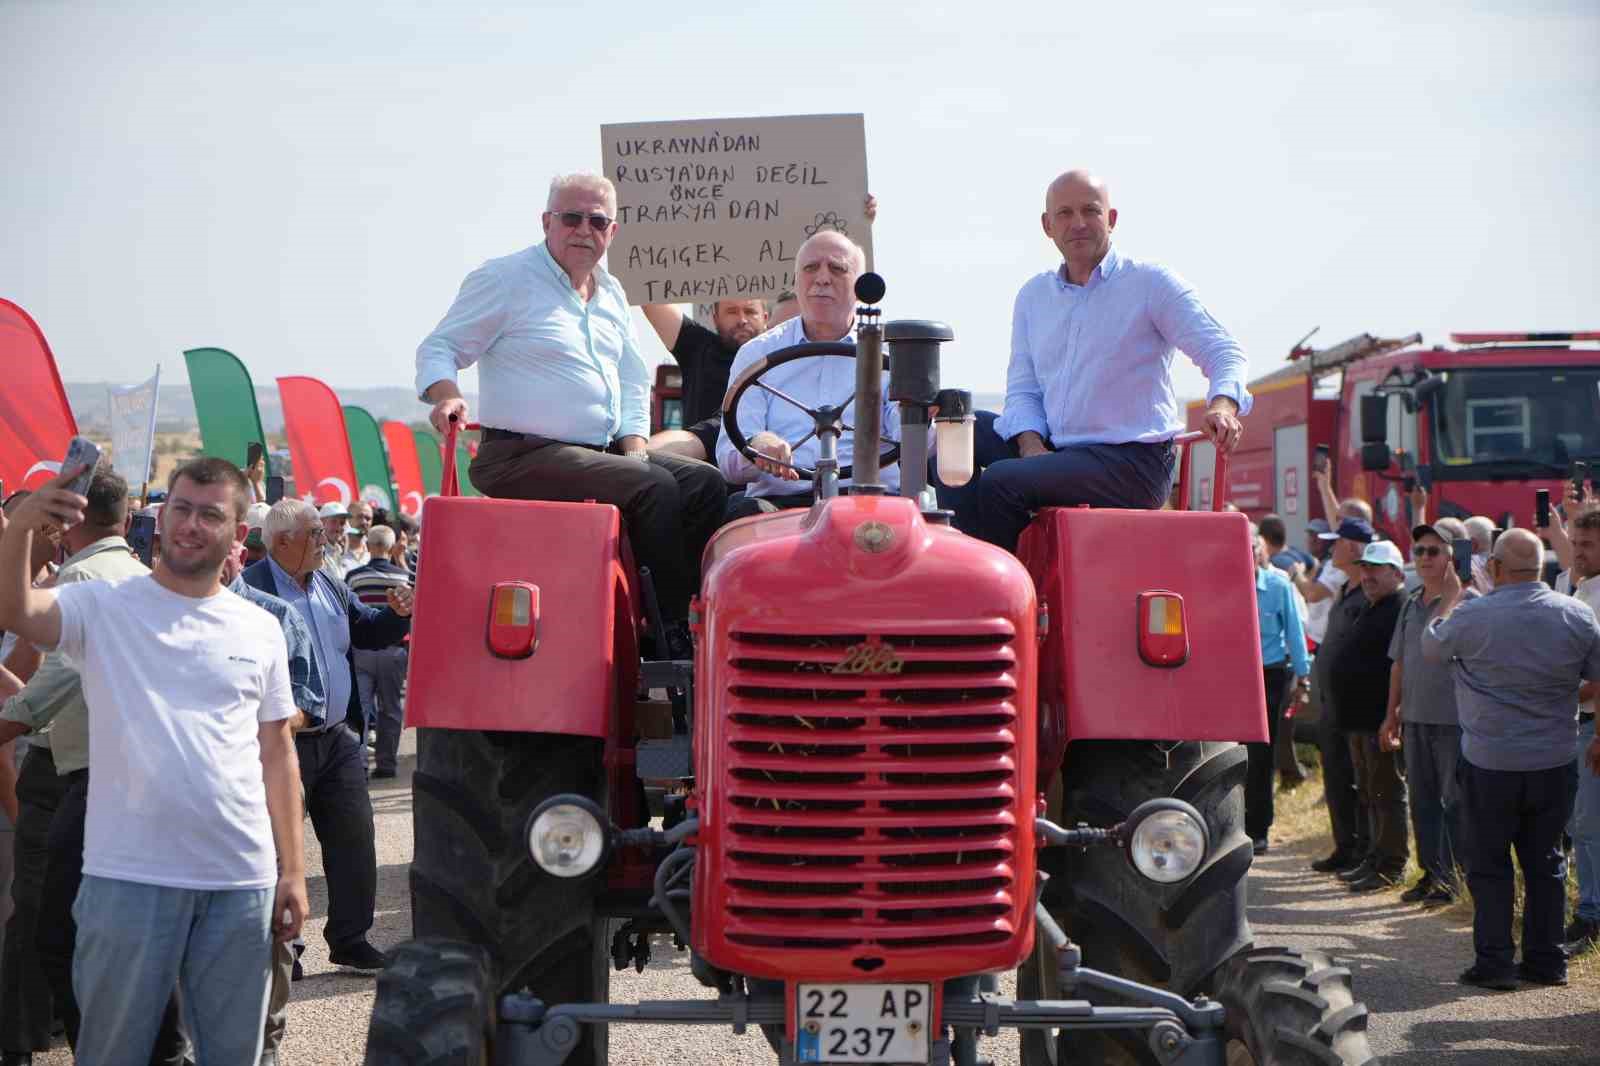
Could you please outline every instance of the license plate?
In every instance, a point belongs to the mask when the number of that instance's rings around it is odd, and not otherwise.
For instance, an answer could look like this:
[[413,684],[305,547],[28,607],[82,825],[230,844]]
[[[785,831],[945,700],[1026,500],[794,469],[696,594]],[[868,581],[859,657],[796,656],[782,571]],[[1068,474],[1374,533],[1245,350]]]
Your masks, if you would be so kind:
[[928,1059],[931,986],[927,984],[801,984],[797,991],[796,1059],[802,1063],[926,1063]]

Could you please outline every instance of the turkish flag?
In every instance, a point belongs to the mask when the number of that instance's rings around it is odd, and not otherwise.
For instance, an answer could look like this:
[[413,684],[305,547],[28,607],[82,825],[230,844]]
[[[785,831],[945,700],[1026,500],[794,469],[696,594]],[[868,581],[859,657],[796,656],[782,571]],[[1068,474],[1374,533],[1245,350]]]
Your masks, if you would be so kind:
[[355,500],[358,482],[342,409],[336,394],[324,383],[309,376],[277,377],[297,490],[301,496],[319,505],[332,501],[347,505]]
[[5,383],[0,389],[0,477],[7,495],[21,489],[38,489],[59,472],[59,464],[77,430],[51,351],[36,323],[23,309],[8,300],[0,299],[0,377]]
[[388,420],[381,423],[381,431],[387,448],[390,467],[400,496],[399,505],[404,513],[414,518],[420,516],[425,493],[422,471],[414,434],[408,426],[397,421]]

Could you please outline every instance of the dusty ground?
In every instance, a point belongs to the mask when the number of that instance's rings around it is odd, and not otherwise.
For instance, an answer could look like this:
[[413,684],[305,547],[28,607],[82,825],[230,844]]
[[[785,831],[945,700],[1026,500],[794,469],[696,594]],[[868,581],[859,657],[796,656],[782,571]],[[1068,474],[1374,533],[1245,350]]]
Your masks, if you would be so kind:
[[[1429,912],[1398,903],[1394,894],[1356,897],[1306,865],[1326,850],[1326,842],[1312,835],[1313,817],[1287,818],[1282,823],[1306,835],[1299,841],[1277,841],[1251,874],[1251,917],[1258,941],[1329,950],[1353,968],[1358,996],[1369,1004],[1372,1046],[1390,1066],[1523,1066],[1600,1064],[1600,989],[1589,979],[1564,989],[1528,988],[1494,995],[1460,987],[1454,978],[1470,961],[1470,914]],[[313,920],[307,928],[306,979],[293,987],[289,1032],[283,1051],[285,1066],[342,1066],[361,1062],[374,979],[338,972],[329,966],[320,933],[327,909],[319,853],[308,830]],[[381,948],[392,947],[410,934],[405,872],[411,849],[409,772],[414,741],[408,732],[403,746],[402,777],[373,787],[378,836],[379,902],[373,941]],[[719,1030],[665,1027],[623,1027],[613,1031],[611,1061],[642,1066],[741,1064],[768,1066],[775,1061],[757,1034],[740,1038]],[[706,994],[688,974],[687,957],[660,943],[654,961],[642,976],[629,971],[613,976],[612,999],[687,998]],[[983,1053],[1000,1066],[1017,1064],[1015,1036],[986,1041]],[[52,1066],[67,1066],[71,1056],[63,1048],[39,1060]],[[1300,794],[1293,805],[1309,810],[1308,796]]]

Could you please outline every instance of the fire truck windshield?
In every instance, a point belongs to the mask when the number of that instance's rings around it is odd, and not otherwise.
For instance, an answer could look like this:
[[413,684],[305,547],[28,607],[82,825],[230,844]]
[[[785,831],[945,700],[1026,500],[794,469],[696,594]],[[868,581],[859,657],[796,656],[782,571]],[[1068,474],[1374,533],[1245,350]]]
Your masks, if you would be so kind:
[[1431,413],[1436,473],[1455,478],[1502,476],[1564,476],[1571,460],[1600,458],[1600,367],[1548,367],[1542,368],[1450,369],[1444,385],[1432,398]]

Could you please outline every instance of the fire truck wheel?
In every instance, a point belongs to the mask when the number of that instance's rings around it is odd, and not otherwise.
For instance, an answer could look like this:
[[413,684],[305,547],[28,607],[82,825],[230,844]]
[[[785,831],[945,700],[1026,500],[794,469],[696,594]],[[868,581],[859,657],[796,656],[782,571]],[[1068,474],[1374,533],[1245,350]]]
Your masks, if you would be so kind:
[[[1251,842],[1243,830],[1246,748],[1233,743],[1185,742],[1174,746],[1141,741],[1088,741],[1071,744],[1060,774],[1050,787],[1050,815],[1058,824],[1108,826],[1123,820],[1137,805],[1151,798],[1175,796],[1194,805],[1207,820],[1212,847],[1204,866],[1187,884],[1161,886],[1138,875],[1119,848],[1049,849],[1041,853],[1041,868],[1050,875],[1044,891],[1044,903],[1065,932],[1083,948],[1083,966],[1191,995],[1207,992],[1221,966],[1251,941],[1245,910],[1244,880],[1252,858]],[[1056,1066],[1063,1063],[1153,1063],[1140,1032],[1083,1032],[1066,1041],[1050,1030],[1025,1030],[1022,1037],[1022,1062],[1028,1066]],[[1057,998],[1054,966],[1040,945],[1019,970],[1018,998]]]
[[1272,947],[1247,950],[1231,959],[1222,970],[1213,993],[1227,1010],[1228,1063],[1249,1063],[1264,1066],[1350,1066],[1376,1062],[1367,1038],[1368,1009],[1353,998],[1350,972],[1322,953]]
[[[598,877],[566,881],[545,875],[532,863],[524,833],[531,810],[551,794],[579,793],[606,804],[601,740],[552,734],[420,729],[414,788],[414,855],[410,877],[415,937],[446,937],[478,945],[490,951],[499,994],[524,989],[548,1003],[607,1002],[610,966],[607,922],[594,916],[593,897],[602,883]],[[591,1026],[566,1062],[572,1066],[602,1066],[607,1060],[606,1028]]]
[[451,940],[420,940],[403,943],[390,953],[388,964],[379,977],[364,1061],[367,1066],[419,1066],[448,1063],[454,1066],[486,1066],[495,1021],[490,958],[484,948]]

